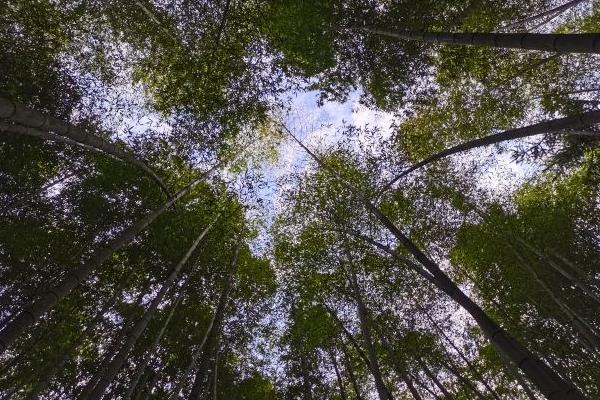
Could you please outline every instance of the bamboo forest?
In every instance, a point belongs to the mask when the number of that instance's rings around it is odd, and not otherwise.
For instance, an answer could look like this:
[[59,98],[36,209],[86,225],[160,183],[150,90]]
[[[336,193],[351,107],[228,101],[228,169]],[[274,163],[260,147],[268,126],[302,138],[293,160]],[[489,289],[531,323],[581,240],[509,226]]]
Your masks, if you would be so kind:
[[526,400],[600,400],[600,0],[2,0],[0,6],[0,400]]

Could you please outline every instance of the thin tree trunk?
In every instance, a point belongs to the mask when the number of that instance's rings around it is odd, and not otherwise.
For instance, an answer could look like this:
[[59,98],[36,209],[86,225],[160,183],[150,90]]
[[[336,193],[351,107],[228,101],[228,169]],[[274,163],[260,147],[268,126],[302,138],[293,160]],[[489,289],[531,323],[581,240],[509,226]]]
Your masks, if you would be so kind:
[[440,400],[441,399],[439,395],[431,388],[428,385],[423,382],[422,383],[420,379],[416,374],[412,379],[413,379],[413,381],[427,392],[431,394],[436,400]]
[[483,375],[475,368],[467,357],[463,353],[454,342],[438,325],[437,323],[425,309],[421,308],[421,310],[426,316],[432,324],[434,328],[439,334],[443,336],[450,345],[457,353],[461,359],[465,362],[469,369],[477,376],[479,380],[484,386],[489,393],[493,396],[495,400],[501,400],[497,394],[485,379]]
[[339,369],[335,353],[332,351],[330,351],[329,354],[334,370],[338,384],[340,395],[341,400],[348,400],[345,387],[342,376]]
[[339,176],[336,172],[327,166],[286,128],[285,129],[294,139],[317,163],[321,167],[325,169],[350,190],[363,204],[397,240],[431,275],[431,282],[451,298],[473,317],[486,336],[499,351],[507,355],[510,360],[515,363],[549,400],[578,399],[586,399],[573,384],[565,380],[512,337],[494,321],[453,282],[439,266],[422,251],[405,235],[374,205],[358,190]]
[[[112,342],[109,348],[105,353],[105,355],[97,371],[103,371],[107,368],[112,357],[118,350],[123,336],[134,318],[134,314],[129,314],[123,324],[123,327],[120,333]],[[98,373],[94,373],[90,378],[78,396],[78,400],[87,400],[97,383],[99,377]],[[148,280],[132,304],[141,305],[142,300],[151,284],[151,280]]]
[[563,256],[555,250],[553,249],[549,249],[554,255],[556,257],[561,260],[561,261],[567,265],[581,277],[579,278],[586,280],[590,279],[584,271],[583,271],[575,264],[568,259]]
[[[88,322],[81,331],[81,332],[75,340],[63,350],[59,357],[57,362],[52,365],[44,374],[43,378],[36,384],[30,393],[28,398],[33,400],[39,398],[39,396],[45,392],[50,382],[54,375],[63,369],[73,353],[81,343],[85,337],[86,333],[94,327],[102,318],[107,311],[112,307],[113,307],[122,291],[123,284],[119,286],[113,295],[101,310],[97,312],[93,319]],[[144,291],[142,291],[140,295],[136,300],[136,304],[141,301]]]
[[145,400],[150,398],[149,397],[154,393],[154,388],[159,379],[160,375],[160,374],[155,371],[151,379],[148,383],[147,388],[147,390],[144,397]]
[[28,328],[32,325],[42,316],[51,309],[73,289],[82,283],[118,250],[127,244],[177,201],[186,194],[202,180],[204,176],[213,171],[215,167],[197,178],[158,208],[123,231],[105,247],[98,249],[78,268],[69,272],[59,285],[49,290],[39,299],[28,306],[0,331],[0,355]]
[[10,210],[13,209],[13,210],[23,206],[31,197],[36,198],[40,197],[42,193],[55,186],[76,175],[80,171],[76,171],[64,175],[61,177],[49,182],[41,187],[32,194],[28,194],[27,196],[19,198],[9,202],[2,208],[2,213],[5,213]]
[[312,391],[308,369],[304,355],[300,355],[300,360],[302,379],[303,400],[313,400]]
[[352,368],[351,360],[347,352],[346,346],[342,339],[341,346],[343,354],[344,360],[345,369],[352,386],[353,390],[355,394],[356,400],[363,400],[359,386],[355,376],[353,366]]
[[587,0],[573,0],[561,5],[537,14],[511,24],[505,26],[500,29],[510,29],[519,27],[529,22],[531,22],[541,18],[552,16],[552,19],[571,8],[576,6],[582,3]]
[[343,323],[332,309],[327,306],[324,306],[328,311],[334,320],[341,329],[346,337],[350,342],[357,352],[358,356],[364,361],[366,367],[371,371],[372,367],[370,363],[369,359],[360,346],[352,334],[348,330]]
[[213,400],[217,400],[217,394],[218,374],[219,353],[218,350],[215,355],[214,367],[213,371],[212,380],[212,396]]
[[175,284],[181,270],[187,262],[202,240],[211,229],[218,218],[218,215],[199,235],[166,279],[158,293],[143,316],[135,325],[118,353],[110,362],[107,369],[103,372],[99,371],[99,378],[97,383],[89,398],[92,400],[100,400],[104,394],[105,391],[126,361],[129,353],[133,348],[151,320],[156,312],[165,295],[171,288]]
[[150,350],[145,353],[141,362],[137,367],[135,372],[128,385],[127,391],[123,397],[124,400],[129,400],[136,388],[148,365],[164,334],[181,300],[185,290],[181,290],[178,296],[162,326],[155,336],[153,341],[149,348]]
[[439,380],[436,375],[432,372],[425,362],[418,356],[414,357],[421,368],[429,378],[442,393],[445,399],[454,399],[454,397],[444,386]]
[[588,343],[591,347],[597,350],[600,349],[600,341],[593,328],[580,316],[554,294],[554,293],[539,276],[532,266],[525,260],[514,246],[509,244],[515,255],[526,269],[531,273],[535,280],[543,290],[558,307],[572,324],[575,329]]
[[485,400],[486,398],[472,382],[460,372],[458,368],[450,362],[443,362],[444,367],[447,369],[465,386],[475,393],[478,398],[482,400]]
[[22,130],[20,133],[29,135],[40,136],[35,130],[50,132],[61,137],[64,137],[80,144],[98,149],[142,170],[148,174],[161,188],[170,197],[169,190],[155,172],[143,162],[128,152],[123,150],[111,143],[74,125],[21,105],[10,100],[10,99],[0,96],[0,118],[9,120],[28,128],[32,128],[34,130]]
[[384,36],[407,40],[416,40],[435,43],[440,43],[470,45],[500,48],[506,48],[524,50],[533,50],[568,53],[600,53],[600,35],[595,33],[573,34],[546,34],[524,33],[482,33],[476,32],[460,33],[414,31],[392,31],[369,27],[363,27],[358,28],[366,32]]
[[568,135],[570,130],[576,129],[592,125],[600,122],[600,111],[593,111],[557,119],[550,120],[527,126],[494,134],[481,138],[472,140],[449,148],[428,157],[408,168],[395,177],[378,192],[377,198],[386,191],[391,188],[393,184],[408,174],[418,169],[431,163],[451,155],[481,147],[521,138],[545,133],[562,134]]
[[225,310],[233,284],[234,278],[237,268],[237,262],[241,245],[241,241],[236,247],[230,268],[223,287],[215,313],[207,331],[205,346],[200,345],[202,350],[198,362],[198,366],[191,392],[189,396],[189,400],[200,400],[201,391],[209,364],[211,353],[215,351],[215,346],[218,341],[218,335],[221,330],[225,314]]
[[537,255],[541,260],[545,262],[561,275],[570,280],[572,284],[580,289],[586,295],[594,300],[600,305],[600,297],[587,288],[585,284],[568,272],[563,268],[558,265],[552,260],[547,257],[540,251],[536,248],[518,236],[514,239],[527,249]]
[[372,338],[369,322],[368,312],[362,298],[358,284],[356,275],[354,271],[351,271],[349,279],[357,305],[357,313],[359,318],[361,331],[363,336],[370,364],[376,387],[380,400],[392,400],[393,398],[383,381]]
[[379,329],[379,335],[383,345],[386,349],[389,356],[392,362],[394,369],[403,382],[405,383],[410,392],[412,396],[415,400],[423,400],[422,398],[416,389],[410,377],[399,358],[395,351],[393,350],[384,334]]
[[520,372],[517,368],[508,358],[505,354],[499,353],[501,358],[504,360],[504,364],[508,371],[512,374],[519,384],[519,385],[527,397],[531,400],[538,400],[538,399],[531,390],[527,382],[522,377]]

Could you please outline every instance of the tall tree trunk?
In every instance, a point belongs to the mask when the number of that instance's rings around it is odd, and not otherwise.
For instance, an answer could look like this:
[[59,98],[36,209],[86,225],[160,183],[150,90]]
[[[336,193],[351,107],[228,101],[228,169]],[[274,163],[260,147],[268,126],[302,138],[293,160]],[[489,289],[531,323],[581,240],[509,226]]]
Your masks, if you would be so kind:
[[312,391],[312,386],[310,382],[310,378],[308,368],[304,354],[300,354],[300,364],[301,368],[302,382],[303,400],[313,400]]
[[542,261],[546,263],[551,267],[558,273],[564,277],[570,280],[573,285],[577,287],[586,295],[595,301],[600,305],[600,296],[590,290],[584,283],[560,266],[557,263],[550,259],[542,252],[518,236],[514,236],[515,240],[525,248],[533,253]]
[[[122,325],[123,327],[121,331],[111,343],[97,371],[104,371],[108,366],[110,361],[114,354],[116,354],[120,346],[122,338],[132,322],[134,318],[134,314],[129,314]],[[82,389],[78,396],[78,400],[87,400],[98,381],[99,377],[98,373],[94,373],[90,378],[86,384]],[[151,281],[149,278],[140,291],[140,292],[132,304],[140,305],[148,289],[151,285]]]
[[420,309],[426,316],[431,323],[434,328],[450,345],[473,373],[477,376],[479,381],[483,384],[487,391],[492,395],[495,400],[501,400],[497,393],[493,389],[489,384],[484,377],[482,373],[479,372],[477,368],[475,368],[471,362],[458,347],[450,337],[441,329],[437,323],[429,313],[423,308]]
[[348,354],[344,341],[342,339],[341,343],[341,347],[343,354],[344,363],[347,374],[352,386],[355,396],[356,400],[363,400],[361,392],[353,369],[351,360]]
[[181,270],[187,262],[201,241],[210,230],[218,218],[217,217],[202,231],[166,279],[158,293],[143,316],[135,325],[129,334],[125,342],[118,353],[110,362],[107,369],[103,372],[99,371],[100,376],[95,388],[90,395],[89,399],[94,400],[100,400],[104,394],[105,391],[126,361],[129,353],[133,348],[156,312],[165,295],[171,288],[175,284]]
[[333,366],[337,381],[339,389],[340,395],[340,399],[343,400],[348,400],[347,394],[346,393],[346,389],[343,380],[338,364],[335,353],[333,351],[329,351],[329,355]]
[[361,331],[364,340],[367,353],[371,367],[371,371],[375,380],[375,384],[380,400],[392,400],[393,398],[383,381],[372,338],[371,331],[369,324],[369,318],[367,309],[363,301],[355,272],[351,271],[349,275],[350,284],[354,293],[354,296],[357,303],[357,313],[359,318]]
[[435,43],[457,44],[526,50],[533,50],[568,53],[600,53],[600,35],[595,33],[573,34],[552,34],[518,33],[481,33],[475,32],[463,33],[408,31],[392,31],[380,29],[373,27],[358,28],[366,32],[384,36],[407,40],[416,40]]
[[450,362],[443,362],[444,367],[448,370],[465,386],[475,393],[478,398],[482,400],[486,400],[485,396],[469,379],[462,374],[458,368]]
[[414,357],[421,368],[427,376],[443,394],[445,399],[449,399],[451,400],[455,398],[445,387],[427,365],[419,356]]
[[380,222],[397,240],[431,275],[429,281],[446,294],[470,314],[497,350],[504,353],[512,362],[516,364],[549,400],[578,399],[586,399],[573,384],[565,380],[511,336],[494,321],[474,302],[443,272],[441,268],[422,251],[404,234],[398,229],[392,221],[357,189],[342,178],[333,170],[326,165],[286,128],[284,127],[292,138],[315,160],[320,167],[325,169],[350,190],[363,204],[366,210],[375,216]]
[[593,328],[587,322],[560,299],[553,292],[540,277],[527,260],[524,259],[515,247],[509,244],[515,255],[521,263],[530,273],[541,288],[547,293],[550,298],[567,317],[572,324],[574,329],[578,332],[591,348],[598,350],[600,347],[600,341]]
[[218,303],[215,313],[211,322],[205,338],[205,345],[201,347],[201,352],[199,355],[198,366],[189,400],[200,400],[201,391],[209,365],[211,354],[215,351],[215,347],[218,342],[218,337],[220,333],[225,315],[225,309],[229,299],[229,295],[233,286],[234,278],[237,268],[237,262],[241,245],[241,241],[236,247],[233,257]]
[[389,343],[387,339],[381,330],[379,330],[380,339],[386,350],[392,362],[395,371],[401,379],[406,385],[410,392],[412,396],[415,400],[423,400],[422,398],[416,389],[409,375],[403,365],[396,352],[392,348]]
[[393,184],[408,174],[418,169],[431,163],[454,154],[507,141],[526,137],[545,133],[562,134],[571,134],[568,130],[581,128],[595,124],[600,122],[600,111],[592,111],[563,118],[555,119],[538,123],[520,128],[505,131],[463,143],[444,150],[426,158],[403,171],[394,178],[380,190],[377,197],[392,187]]
[[152,371],[154,372],[151,378],[148,382],[147,387],[147,389],[144,394],[144,399],[146,400],[150,398],[154,393],[154,388],[156,385],[161,375],[156,371]]
[[177,308],[181,301],[184,291],[181,290],[167,317],[163,323],[162,326],[155,336],[152,343],[149,348],[149,350],[145,353],[141,362],[137,367],[135,372],[128,385],[127,390],[123,397],[123,400],[129,400],[136,388],[148,365],[162,338]]
[[215,354],[215,358],[213,371],[212,376],[212,381],[211,385],[212,391],[212,400],[217,400],[217,395],[218,375],[219,353],[218,349]]
[[414,375],[412,379],[419,386],[427,392],[431,394],[435,400],[442,400],[436,391],[429,387],[426,383],[422,382],[418,376],[419,375]]
[[98,249],[78,268],[69,272],[59,285],[52,288],[42,295],[40,299],[31,303],[0,331],[0,355],[20,336],[25,329],[34,324],[42,316],[51,309],[73,289],[82,283],[118,250],[127,244],[177,201],[186,194],[201,181],[206,175],[214,170],[214,168],[201,175],[158,208],[123,231],[105,247]]
[[31,129],[20,129],[3,124],[1,129],[15,133],[41,137],[48,139],[55,140],[40,134],[46,132],[51,133],[59,137],[63,137],[76,143],[100,150],[142,170],[148,174],[161,188],[170,197],[168,188],[150,167],[140,160],[128,152],[105,140],[74,125],[53,117],[47,115],[14,102],[7,98],[0,96],[0,118],[9,120]]
[[[98,311],[94,317],[85,325],[76,339],[63,350],[57,359],[57,362],[53,363],[51,367],[46,370],[41,380],[37,382],[27,398],[34,400],[38,399],[40,395],[44,393],[54,375],[63,369],[73,353],[82,342],[88,331],[92,329],[102,318],[107,311],[112,307],[113,307],[122,292],[122,287],[125,283],[124,281],[118,288],[101,310]],[[145,291],[142,291],[136,300],[136,304],[140,302]]]

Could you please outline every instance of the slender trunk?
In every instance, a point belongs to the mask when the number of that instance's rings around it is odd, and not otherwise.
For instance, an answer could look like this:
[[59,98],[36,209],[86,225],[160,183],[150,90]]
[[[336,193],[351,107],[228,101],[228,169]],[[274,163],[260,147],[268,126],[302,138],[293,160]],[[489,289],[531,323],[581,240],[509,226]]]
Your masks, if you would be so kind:
[[142,395],[147,390],[147,386],[148,378],[151,371],[148,367],[145,370],[145,372],[141,378],[139,385],[138,383],[139,388],[137,392],[133,398],[133,400],[139,400]]
[[50,132],[60,137],[64,137],[82,145],[98,149],[142,170],[148,174],[161,188],[170,198],[169,190],[155,172],[143,162],[128,152],[105,140],[74,125],[21,105],[14,102],[4,97],[0,96],[0,118],[6,119],[31,129],[18,131],[19,130],[10,130],[14,133],[18,133],[36,136],[41,136],[35,131],[44,132]]
[[371,368],[372,373],[380,400],[390,400],[393,398],[383,381],[372,338],[369,322],[368,312],[362,298],[358,284],[356,275],[353,270],[350,274],[350,284],[354,293],[354,296],[357,303],[357,313],[359,318],[361,331],[363,336]]
[[348,400],[347,393],[346,395],[346,390],[341,373],[340,372],[335,353],[332,351],[330,351],[329,354],[334,370],[336,377],[339,389],[340,395],[341,400]]
[[306,360],[303,354],[300,357],[300,364],[301,368],[302,380],[303,400],[313,400],[311,383],[310,382],[310,378],[308,370],[308,366],[306,364]]
[[154,394],[154,388],[156,385],[159,379],[160,375],[157,371],[152,371],[154,372],[151,379],[149,380],[144,398],[145,400],[150,398],[150,396]]
[[32,194],[28,194],[27,196],[19,198],[9,202],[3,207],[2,212],[4,214],[11,209],[14,210],[19,208],[26,204],[26,202],[32,198],[38,198],[43,193],[49,189],[55,186],[76,175],[79,171],[75,171],[64,175],[42,186],[38,189]]
[[360,346],[352,334],[348,330],[343,323],[332,309],[327,306],[325,306],[329,313],[340,328],[346,337],[350,342],[357,352],[358,356],[364,361],[366,367],[371,371],[372,367],[369,359]]
[[[113,340],[105,354],[101,363],[97,371],[103,371],[107,368],[112,357],[118,351],[122,337],[135,317],[133,314],[129,314],[122,325],[123,327],[119,335]],[[98,381],[99,374],[95,373],[90,378],[78,396],[78,400],[87,400]],[[147,291],[151,284],[151,280],[148,280],[132,304],[140,305]]]
[[430,369],[427,365],[420,357],[416,356],[416,361],[427,376],[443,394],[445,399],[454,399],[454,397],[444,386],[437,377]]
[[431,394],[436,400],[440,400],[441,399],[439,395],[431,388],[426,384],[423,381],[422,383],[420,379],[416,374],[413,378],[413,381],[427,392]]
[[127,391],[123,397],[124,400],[129,400],[136,388],[148,365],[162,338],[174,314],[174,313],[181,301],[184,292],[182,289],[178,296],[162,326],[155,336],[152,343],[149,348],[150,350],[145,353],[141,362],[137,367],[135,372],[128,385]]
[[593,111],[567,117],[546,121],[516,129],[504,131],[481,138],[472,140],[449,148],[428,157],[408,168],[395,177],[379,191],[377,197],[389,189],[399,180],[408,174],[418,169],[431,163],[451,155],[481,147],[521,138],[545,133],[562,134],[570,134],[569,130],[577,129],[595,124],[600,122],[600,111]]
[[527,397],[531,400],[538,400],[537,398],[531,390],[527,382],[522,377],[520,372],[508,358],[507,356],[502,353],[499,353],[504,362],[505,367],[509,370],[507,371],[512,374],[519,384],[519,385]]
[[[77,338],[63,350],[58,359],[49,369],[45,371],[43,378],[36,384],[30,393],[28,399],[38,399],[40,394],[44,393],[54,375],[63,369],[73,353],[82,342],[87,332],[93,328],[102,318],[107,311],[112,307],[113,307],[122,291],[123,282],[118,288],[113,295],[101,310],[97,312],[93,319],[88,322],[81,331]],[[142,291],[136,300],[136,304],[140,302],[145,291]]]
[[450,362],[443,362],[444,367],[448,370],[465,386],[475,393],[478,398],[482,400],[485,400],[486,398],[472,382],[460,372],[458,368]]
[[237,267],[237,262],[241,245],[239,242],[235,250],[230,268],[223,287],[215,313],[207,331],[205,346],[200,347],[204,349],[200,354],[197,371],[189,398],[189,400],[200,400],[201,391],[209,364],[211,355],[215,350],[216,343],[218,342],[218,335],[221,330],[225,314],[225,309],[229,299],[229,295],[231,291]]
[[475,32],[463,33],[408,31],[394,31],[384,30],[372,27],[358,28],[368,33],[407,40],[418,40],[427,42],[469,45],[526,50],[533,50],[568,53],[600,53],[600,35],[595,33],[573,34],[545,34],[523,33],[481,33]]
[[454,342],[438,325],[437,323],[425,309],[421,308],[421,310],[426,316],[432,324],[434,328],[450,345],[457,353],[461,359],[465,362],[469,369],[477,376],[479,381],[483,384],[487,391],[492,395],[495,400],[501,400],[497,394],[489,384],[484,378],[482,374],[475,368],[471,362],[463,353]]
[[550,17],[555,18],[562,13],[573,7],[574,7],[587,0],[573,0],[561,5],[537,14],[511,24],[505,26],[500,29],[511,29],[519,27],[529,22],[531,22],[541,18]]
[[92,400],[100,400],[104,394],[105,391],[126,361],[129,353],[133,348],[151,320],[156,312],[165,295],[171,288],[175,284],[181,270],[187,262],[201,241],[210,230],[218,218],[217,217],[202,231],[166,279],[163,284],[160,290],[143,316],[135,325],[118,353],[110,362],[108,367],[100,376],[96,385],[89,398]]
[[217,400],[217,394],[218,374],[219,354],[218,350],[215,355],[215,359],[213,372],[212,377],[212,396],[213,400]]
[[525,260],[514,246],[509,244],[515,255],[531,274],[540,287],[547,293],[550,298],[566,316],[572,324],[574,328],[591,347],[597,350],[600,349],[600,341],[593,328],[580,316],[554,294],[554,293],[539,276],[532,266]]
[[415,400],[423,400],[422,398],[416,389],[410,377],[399,358],[396,352],[392,348],[381,330],[379,332],[380,339],[386,350],[392,362],[394,370],[406,385],[410,392],[412,396]]
[[28,328],[32,325],[42,316],[51,309],[72,290],[81,284],[118,250],[127,244],[177,201],[186,194],[201,181],[206,174],[211,172],[214,168],[197,178],[158,208],[123,231],[105,247],[96,250],[83,265],[69,272],[59,285],[49,290],[39,299],[28,306],[0,331],[0,355]]
[[557,272],[561,275],[570,280],[572,284],[580,289],[586,295],[591,298],[599,304],[600,304],[600,296],[599,296],[586,287],[586,285],[577,278],[560,266],[555,262],[547,257],[543,253],[533,246],[518,236],[514,239],[527,249],[533,253],[537,255],[540,260],[546,263],[550,266]]
[[549,400],[568,399],[586,399],[573,384],[565,380],[512,337],[494,321],[454,283],[436,263],[432,260],[395,226],[389,218],[363,195],[360,191],[340,177],[335,171],[328,167],[288,130],[287,131],[297,143],[317,162],[319,166],[325,169],[348,188],[363,204],[367,210],[377,218],[380,222],[397,240],[431,275],[431,282],[452,299],[473,317],[486,336],[499,351],[507,355],[510,360],[515,363]]
[[356,400],[363,400],[359,386],[355,376],[353,367],[352,366],[351,360],[348,354],[345,344],[342,339],[341,346],[343,354],[344,363],[347,374],[352,386],[353,390],[355,394]]

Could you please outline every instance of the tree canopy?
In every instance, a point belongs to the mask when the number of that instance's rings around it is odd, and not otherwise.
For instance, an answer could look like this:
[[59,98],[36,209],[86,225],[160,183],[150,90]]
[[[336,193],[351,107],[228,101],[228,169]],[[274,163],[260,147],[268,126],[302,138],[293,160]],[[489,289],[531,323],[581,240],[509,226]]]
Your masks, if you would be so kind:
[[0,399],[339,400],[594,399],[600,397],[600,4],[599,0],[453,1],[303,0],[133,0],[7,0],[0,10]]

